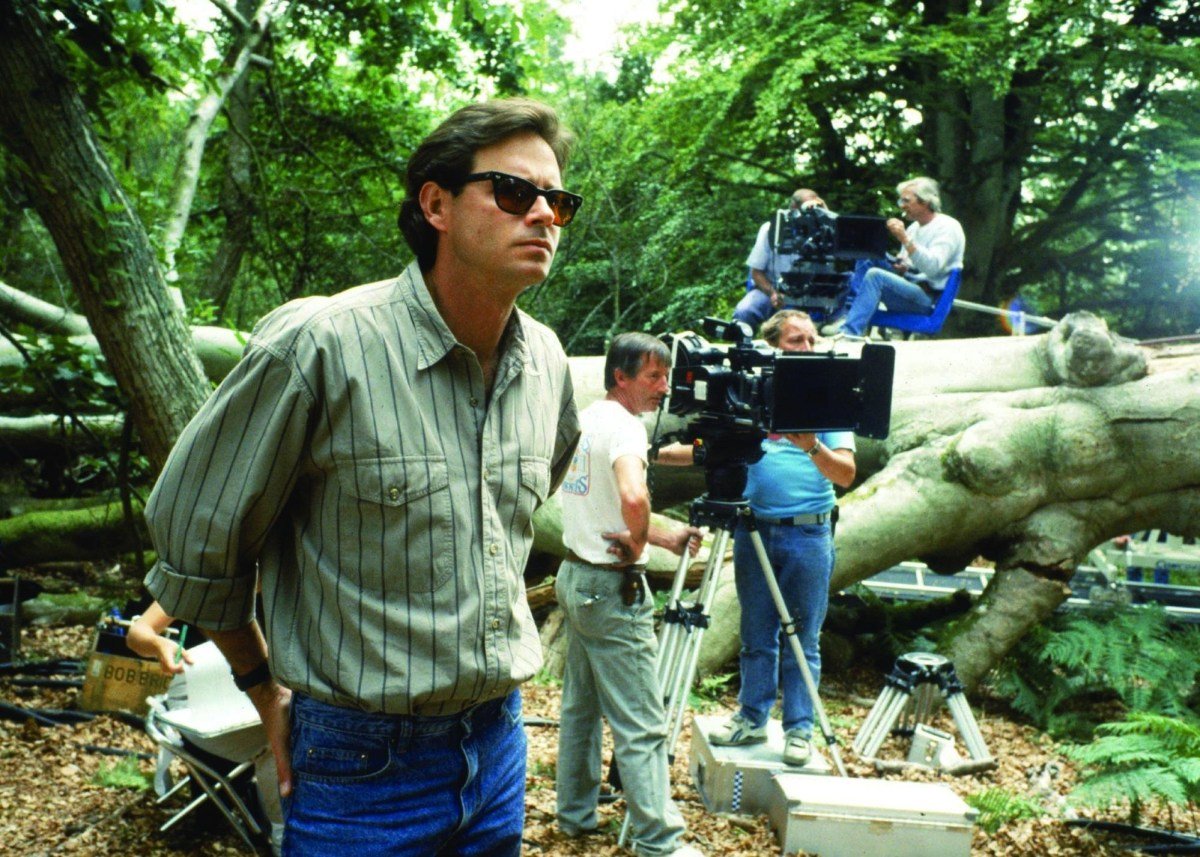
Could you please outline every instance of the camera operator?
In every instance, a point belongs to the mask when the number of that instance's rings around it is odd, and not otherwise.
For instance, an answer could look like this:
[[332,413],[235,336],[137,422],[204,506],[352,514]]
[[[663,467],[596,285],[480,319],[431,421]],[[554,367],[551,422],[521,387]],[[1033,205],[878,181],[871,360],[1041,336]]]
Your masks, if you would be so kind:
[[897,185],[899,207],[910,223],[906,228],[900,219],[892,218],[887,221],[887,229],[903,248],[892,264],[876,263],[863,272],[856,272],[847,297],[847,308],[843,317],[823,327],[822,332],[827,335],[840,335],[848,339],[862,339],[872,316],[881,302],[892,312],[930,313],[953,269],[962,267],[965,244],[965,238],[960,222],[942,212],[938,182],[929,177],[916,177]]
[[623,333],[613,340],[605,362],[606,397],[580,412],[581,439],[562,487],[563,539],[568,551],[554,585],[569,633],[561,706],[557,785],[557,817],[559,828],[572,838],[596,831],[601,765],[601,715],[609,722],[628,811],[634,853],[645,856],[700,857],[700,851],[680,843],[684,822],[670,798],[666,718],[656,669],[657,643],[653,628],[653,605],[643,577],[649,542],[679,553],[698,551],[700,530],[684,525],[666,531],[650,523],[650,499],[645,476],[648,446],[647,432],[636,415],[656,410],[669,390],[670,353],[660,340],[645,333]]
[[[733,319],[748,323],[755,329],[775,311],[783,307],[784,299],[778,288],[782,274],[790,272],[797,263],[797,257],[793,254],[776,254],[774,230],[775,218],[771,218],[760,227],[755,244],[746,262],[750,270],[750,278],[753,284],[739,302],[733,313]],[[790,210],[797,210],[813,207],[826,208],[825,203],[815,191],[807,188],[800,188],[791,195]]]
[[[746,495],[757,520],[762,539],[815,683],[820,677],[819,635],[826,613],[831,575],[835,557],[831,527],[835,503],[834,484],[847,488],[855,477],[854,435],[849,431],[770,435],[763,443],[764,458],[749,467]],[[780,674],[780,620],[747,529],[739,528],[734,535],[735,582],[741,609],[740,710],[709,738],[714,745],[739,746],[766,742],[766,724],[776,697]],[[802,766],[810,760],[814,707],[795,659],[788,651],[782,661],[783,725],[786,737],[783,760],[786,765]],[[769,344],[786,352],[813,351],[817,332],[811,318],[802,311],[784,310],[769,318],[760,333]]]

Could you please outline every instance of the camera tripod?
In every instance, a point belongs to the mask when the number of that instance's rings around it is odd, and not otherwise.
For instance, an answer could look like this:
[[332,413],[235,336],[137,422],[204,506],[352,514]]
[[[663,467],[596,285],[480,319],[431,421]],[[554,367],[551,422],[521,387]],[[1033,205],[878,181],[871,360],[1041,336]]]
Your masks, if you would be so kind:
[[[710,499],[706,495],[692,502],[689,517],[693,526],[710,528],[716,533],[694,601],[683,601],[682,596],[689,560],[687,551],[681,556],[664,614],[664,629],[657,660],[657,676],[663,693],[667,732],[668,759],[672,762],[687,706],[688,694],[694,680],[702,639],[709,625],[710,611],[716,590],[717,579],[729,541],[740,521],[748,530],[769,590],[781,620],[782,629],[798,662],[801,675],[812,702],[818,725],[840,776],[848,776],[840,755],[838,742],[820,699],[792,619],[778,585],[752,511],[744,498],[732,501]],[[617,845],[623,847],[628,833],[629,815],[627,811]]]
[[[964,688],[956,673],[952,662],[944,656],[928,653],[914,652],[900,656],[886,680],[884,689],[869,713],[852,745],[860,757],[873,759],[890,732],[911,733],[931,715],[940,695],[944,699],[973,762],[969,767],[973,770],[985,770],[995,766],[964,694]],[[967,772],[961,765],[959,772]]]

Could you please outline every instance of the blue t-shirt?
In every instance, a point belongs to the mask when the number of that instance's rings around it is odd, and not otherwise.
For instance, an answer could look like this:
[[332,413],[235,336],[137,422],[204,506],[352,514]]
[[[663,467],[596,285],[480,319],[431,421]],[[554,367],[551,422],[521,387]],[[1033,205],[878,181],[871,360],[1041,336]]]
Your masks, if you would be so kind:
[[[762,444],[764,455],[762,459],[749,467],[746,494],[754,513],[772,518],[782,518],[796,515],[828,512],[834,507],[836,499],[833,484],[821,474],[811,456],[782,436],[769,436]],[[817,432],[817,436],[828,449],[856,449],[853,432]]]

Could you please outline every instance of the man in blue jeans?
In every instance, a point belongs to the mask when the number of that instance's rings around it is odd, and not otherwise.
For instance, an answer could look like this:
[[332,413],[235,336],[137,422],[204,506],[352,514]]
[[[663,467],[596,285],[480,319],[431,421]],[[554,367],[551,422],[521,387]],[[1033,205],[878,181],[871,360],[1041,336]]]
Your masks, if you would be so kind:
[[[819,634],[826,614],[834,555],[830,517],[835,504],[834,484],[847,488],[855,477],[854,436],[849,432],[822,432],[771,436],[763,441],[764,457],[749,468],[746,495],[755,514],[766,551],[791,618],[796,622],[799,638],[815,684],[820,678]],[[735,583],[741,610],[740,709],[725,726],[709,736],[712,745],[737,746],[766,742],[766,725],[776,700],[780,671],[780,619],[747,529],[739,528],[734,535]],[[782,648],[783,727],[786,735],[783,762],[800,767],[810,760],[814,707],[790,647]],[[804,352],[813,350],[817,333],[809,315],[798,310],[783,310],[768,319],[760,334],[769,344],[784,351]]]
[[[159,560],[145,582],[164,610],[202,628],[221,651],[260,715],[276,762],[284,805],[284,855],[462,855],[518,857],[522,846],[526,752],[518,687],[542,666],[541,648],[521,576],[533,544],[532,515],[562,480],[579,435],[567,358],[553,332],[515,307],[518,296],[548,275],[560,235],[582,200],[560,188],[570,139],[550,107],[524,98],[467,104],[440,125],[410,154],[399,223],[416,259],[400,275],[333,295],[293,301],[259,321],[241,361],[182,433],[147,504],[147,520]],[[254,619],[254,591],[261,578],[266,635]]]
[[905,313],[930,313],[954,269],[963,267],[965,237],[961,225],[956,219],[941,212],[940,186],[931,177],[916,177],[897,185],[898,205],[910,223],[906,226],[899,218],[890,218],[886,224],[888,231],[903,247],[893,263],[885,267],[878,262],[856,271],[847,299],[848,305],[844,316],[824,326],[821,333],[853,340],[862,339],[877,308],[882,302],[890,311]]

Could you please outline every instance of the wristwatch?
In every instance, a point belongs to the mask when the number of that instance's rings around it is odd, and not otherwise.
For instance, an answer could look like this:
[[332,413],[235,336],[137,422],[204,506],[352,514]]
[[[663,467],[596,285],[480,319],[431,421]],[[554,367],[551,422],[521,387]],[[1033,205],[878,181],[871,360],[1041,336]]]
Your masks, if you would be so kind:
[[243,676],[231,670],[235,686],[241,691],[245,692],[256,686],[265,683],[271,679],[271,675],[268,663],[265,659]]
[[820,440],[817,440],[813,445],[813,446],[804,451],[811,457],[815,457],[820,450],[821,446]]

